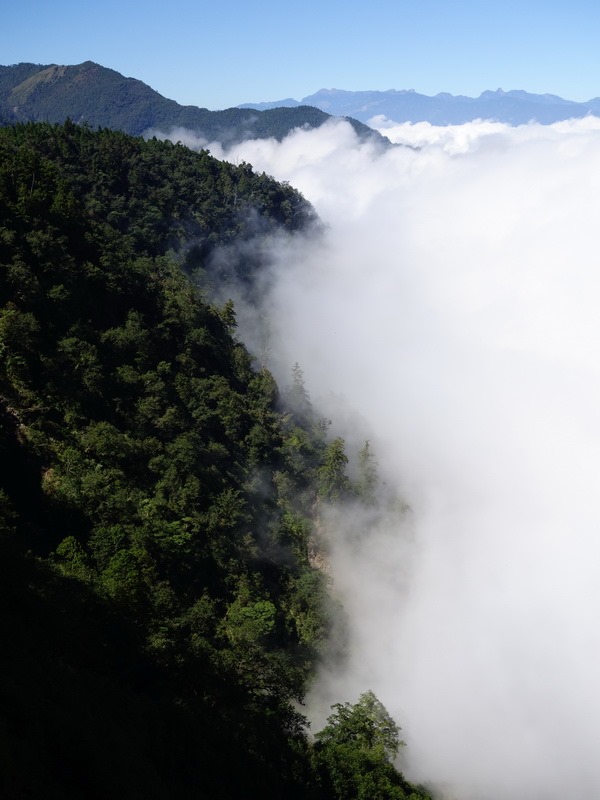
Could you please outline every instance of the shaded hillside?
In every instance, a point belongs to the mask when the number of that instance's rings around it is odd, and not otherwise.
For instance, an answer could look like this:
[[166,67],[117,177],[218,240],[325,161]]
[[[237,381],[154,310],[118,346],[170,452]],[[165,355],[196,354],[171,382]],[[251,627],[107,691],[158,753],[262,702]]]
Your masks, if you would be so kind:
[[[376,698],[366,695],[356,707],[343,706],[313,746],[294,703],[301,700],[329,631],[327,579],[312,564],[319,504],[338,497],[361,497],[346,476],[343,441],[327,439],[327,426],[313,417],[300,370],[295,368],[289,390],[280,392],[268,370],[254,370],[249,354],[236,338],[233,309],[210,305],[188,277],[207,267],[212,247],[241,238],[302,229],[313,220],[309,205],[291,188],[168,142],[137,140],[115,131],[31,123],[0,128],[0,683],[0,795],[8,800],[139,798],[199,799],[274,798],[337,800],[352,797],[405,799],[415,791],[391,765],[399,737]],[[189,249],[187,233],[199,243]]]
[[[307,563],[309,520],[300,515],[291,498],[309,484],[308,462],[294,475],[286,465],[286,434],[277,409],[277,390],[269,373],[254,373],[246,350],[233,338],[233,316],[206,305],[175,261],[166,257],[189,232],[201,241],[219,243],[244,234],[247,218],[262,215],[266,231],[282,224],[298,228],[309,207],[292,189],[169,143],[133,139],[116,132],[93,133],[72,123],[59,129],[46,124],[0,129],[0,451],[0,509],[3,579],[2,628],[3,796],[70,796],[168,796],[227,797],[243,790],[243,773],[223,774],[225,753],[234,748],[256,786],[268,792],[293,779],[278,776],[277,758],[295,760],[286,737],[298,737],[298,721],[288,702],[301,694],[326,623],[320,607],[323,578]],[[272,765],[251,754],[273,746]],[[193,268],[202,267],[202,251],[194,252]],[[32,751],[39,755],[33,768],[27,761]],[[193,779],[201,763],[202,781]]]
[[[211,111],[193,106],[182,106],[164,97],[139,80],[125,77],[115,71],[89,61],[75,66],[19,64],[14,66],[0,66],[0,121],[36,121],[63,122],[68,118],[78,123],[86,123],[93,127],[105,127],[139,136],[150,130],[168,133],[175,128],[184,128],[209,141],[232,143],[249,138],[282,138],[298,126],[318,127],[331,117],[319,109],[306,106],[262,112],[232,108],[222,111]],[[350,120],[360,136],[386,142],[380,135],[356,120]]]

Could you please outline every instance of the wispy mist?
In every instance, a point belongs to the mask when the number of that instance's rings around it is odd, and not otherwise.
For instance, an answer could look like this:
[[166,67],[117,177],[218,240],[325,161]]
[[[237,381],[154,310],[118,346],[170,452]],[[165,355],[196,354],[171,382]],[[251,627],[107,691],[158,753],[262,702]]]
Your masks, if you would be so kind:
[[600,767],[595,750],[600,737],[600,491],[600,259],[597,234],[600,215],[600,120],[590,118],[546,127],[531,125],[514,128],[482,121],[450,129],[376,121],[389,138],[409,145],[381,153],[357,141],[349,125],[334,122],[316,131],[298,131],[282,142],[250,141],[226,153],[211,145],[214,155],[245,160],[302,190],[329,227],[323,240],[282,251],[269,299],[276,371],[299,361],[312,396],[327,416],[342,422],[355,413],[352,429],[373,442],[384,480],[397,486],[413,510],[353,544],[343,513],[335,526],[331,566],[349,614],[352,650],[344,674],[324,674],[314,697],[327,702],[350,699],[372,688],[404,727],[406,771],[414,779],[431,781],[464,800],[526,800],[600,796]]

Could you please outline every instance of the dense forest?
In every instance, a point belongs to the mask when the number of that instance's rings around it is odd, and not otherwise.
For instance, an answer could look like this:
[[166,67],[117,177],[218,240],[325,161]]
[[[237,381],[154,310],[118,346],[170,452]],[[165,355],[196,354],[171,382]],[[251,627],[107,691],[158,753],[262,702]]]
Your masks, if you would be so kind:
[[[220,277],[211,273],[214,252],[242,238],[293,235],[317,223],[311,207],[295,190],[254,172],[248,164],[233,166],[168,142],[146,141],[107,129],[96,131],[69,122],[11,125],[0,129],[0,628],[0,795],[4,798],[338,798],[426,798],[426,792],[410,785],[392,764],[401,744],[397,725],[369,690],[354,704],[337,704],[324,730],[311,737],[301,712],[302,698],[320,657],[326,652],[332,623],[329,580],[319,564],[319,515],[323,504],[339,498],[369,504],[374,479],[366,448],[359,479],[349,480],[343,441],[329,436],[327,422],[315,417],[298,365],[291,370],[289,386],[279,389],[269,371],[256,365],[237,336],[233,304],[215,305],[205,288]],[[241,255],[235,273],[251,288],[256,263],[245,264]]]
[[[231,144],[250,138],[282,138],[298,127],[317,128],[333,117],[320,109],[304,105],[293,108],[278,108],[265,111],[237,108],[214,111],[194,106],[184,106],[164,97],[140,80],[126,77],[115,71],[90,61],[77,65],[45,65],[26,63],[0,67],[0,123],[38,121],[63,122],[69,119],[96,127],[110,128],[137,136],[152,130],[167,134],[174,129],[183,128],[207,140]],[[388,146],[390,141],[362,122],[347,118],[360,138]]]

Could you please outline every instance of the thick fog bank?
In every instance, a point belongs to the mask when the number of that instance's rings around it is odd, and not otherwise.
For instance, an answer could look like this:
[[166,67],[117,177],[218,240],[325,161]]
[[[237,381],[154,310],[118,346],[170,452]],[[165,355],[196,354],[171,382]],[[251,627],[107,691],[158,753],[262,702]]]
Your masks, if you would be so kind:
[[302,190],[329,227],[322,244],[306,244],[281,254],[276,285],[269,298],[275,367],[301,362],[310,392],[327,415],[342,422],[354,412],[375,448],[385,480],[397,484],[412,511],[352,544],[348,529],[362,522],[338,516],[331,565],[350,617],[352,651],[344,674],[324,674],[312,702],[351,699],[372,688],[403,726],[405,770],[414,779],[428,779],[464,800],[528,800],[600,796],[600,764],[596,751],[600,735],[600,280],[600,120],[591,118],[545,127],[533,125],[516,128],[482,122],[446,129],[376,120],[382,131],[395,141],[412,145],[380,153],[357,141],[349,125],[335,122],[318,131],[298,131],[282,142],[248,142],[226,153],[211,145],[214,155],[246,161]]

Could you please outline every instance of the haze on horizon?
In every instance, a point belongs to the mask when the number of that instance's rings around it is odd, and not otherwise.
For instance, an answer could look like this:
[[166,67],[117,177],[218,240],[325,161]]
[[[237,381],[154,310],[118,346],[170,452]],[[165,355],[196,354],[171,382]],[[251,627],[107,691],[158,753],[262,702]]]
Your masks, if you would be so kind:
[[600,23],[600,6],[587,0],[576,0],[568,4],[554,0],[522,2],[515,0],[451,3],[446,0],[392,3],[382,0],[368,6],[355,0],[318,4],[313,0],[286,8],[285,13],[271,0],[248,5],[237,0],[225,7],[180,0],[167,4],[160,0],[83,4],[70,0],[58,0],[51,5],[34,0],[5,4],[0,39],[1,63],[77,64],[90,59],[150,85],[163,95],[182,104],[219,109],[245,103],[304,97],[324,87],[354,90],[413,89],[428,96],[446,92],[476,97],[485,89],[521,89],[538,94],[553,93],[570,100],[585,101],[600,95],[600,80],[596,36]]

